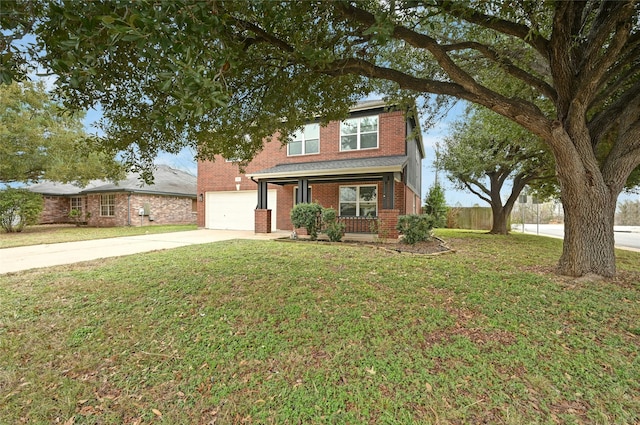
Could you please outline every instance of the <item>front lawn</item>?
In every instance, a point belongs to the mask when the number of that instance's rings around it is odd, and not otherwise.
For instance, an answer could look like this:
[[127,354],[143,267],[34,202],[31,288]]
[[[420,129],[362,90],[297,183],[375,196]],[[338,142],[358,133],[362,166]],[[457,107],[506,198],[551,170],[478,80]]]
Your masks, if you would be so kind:
[[197,225],[164,225],[117,227],[79,227],[72,225],[38,225],[34,226],[27,226],[21,233],[6,233],[0,230],[0,248],[4,248],[21,246],[67,242],[87,240],[139,235],[193,230],[197,229]]
[[532,424],[537,423],[634,424],[640,421],[640,253],[619,251],[619,277],[610,281],[577,280],[559,277],[551,273],[561,250],[561,240],[518,234],[505,237],[462,231],[440,231],[457,253],[430,257],[348,245],[267,241],[230,241],[0,276],[0,423],[63,424],[232,424],[362,424],[472,424]]

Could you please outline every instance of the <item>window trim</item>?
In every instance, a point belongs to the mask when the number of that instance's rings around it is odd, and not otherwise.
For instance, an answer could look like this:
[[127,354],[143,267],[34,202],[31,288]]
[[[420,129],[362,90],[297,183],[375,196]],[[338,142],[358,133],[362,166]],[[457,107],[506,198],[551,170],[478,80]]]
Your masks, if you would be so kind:
[[[308,155],[316,155],[320,154],[320,125],[317,123],[310,123],[305,125],[300,133],[301,135],[301,139],[292,138],[287,144],[287,157],[294,157]],[[306,145],[305,130],[308,126],[318,126],[318,138],[317,136],[318,144],[318,152],[306,152]],[[290,154],[290,142],[300,141],[302,148],[302,152],[299,154]],[[317,140],[315,139],[308,139],[311,140]]]
[[[345,120],[340,121],[339,146],[341,152],[350,152],[355,151],[366,150],[379,149],[380,143],[379,133],[380,129],[380,122],[379,115],[368,115],[362,116],[349,118]],[[363,119],[375,117],[377,121],[375,135],[376,133],[376,146],[363,148],[361,146],[361,136],[363,133],[361,131],[361,123]],[[358,120],[357,132],[355,133],[343,134],[343,128],[344,122],[350,120]],[[356,149],[343,149],[342,138],[344,136],[351,136],[355,134],[356,136]],[[373,134],[373,132],[365,132],[364,134]]]
[[[360,216],[360,187],[374,187],[376,196],[375,205],[375,216],[373,217],[378,217],[379,210],[378,199],[378,195],[379,189],[378,184],[365,184],[361,185],[340,185],[338,189],[338,213],[341,215],[343,201],[340,196],[340,189],[344,187],[356,187],[356,198],[355,202],[356,206],[356,213],[355,217],[367,217],[365,216]],[[366,204],[370,204],[372,202],[365,202]],[[343,203],[353,203],[352,201]]]
[[[70,211],[75,210],[76,210],[81,214],[83,214],[85,209],[84,204],[84,197],[73,196],[69,198],[70,200]],[[74,205],[74,200],[77,201],[77,205]]]
[[[100,194],[100,217],[115,217],[116,195],[114,194]],[[105,202],[105,198],[106,200],[112,199],[112,203]],[[104,213],[104,208],[107,208],[107,214]]]

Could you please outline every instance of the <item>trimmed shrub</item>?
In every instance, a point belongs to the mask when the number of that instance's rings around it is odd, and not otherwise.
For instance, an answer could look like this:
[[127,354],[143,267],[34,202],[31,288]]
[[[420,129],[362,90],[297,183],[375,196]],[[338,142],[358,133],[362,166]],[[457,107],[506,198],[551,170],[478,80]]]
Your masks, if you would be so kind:
[[299,203],[291,211],[290,215],[292,223],[295,228],[305,228],[311,240],[317,240],[317,233],[319,229],[322,212],[322,207],[316,203]]
[[43,209],[44,203],[41,195],[24,189],[7,188],[4,190],[0,191],[0,226],[7,232],[21,232],[26,225],[36,224]]
[[426,214],[417,215],[404,215],[399,217],[396,228],[403,236],[404,243],[413,244],[418,242],[430,240],[431,239],[434,220],[433,216]]
[[346,228],[345,224],[337,221],[337,213],[335,209],[331,208],[322,208],[322,218],[325,228],[325,232],[329,238],[330,241],[335,242],[340,242],[344,234]]

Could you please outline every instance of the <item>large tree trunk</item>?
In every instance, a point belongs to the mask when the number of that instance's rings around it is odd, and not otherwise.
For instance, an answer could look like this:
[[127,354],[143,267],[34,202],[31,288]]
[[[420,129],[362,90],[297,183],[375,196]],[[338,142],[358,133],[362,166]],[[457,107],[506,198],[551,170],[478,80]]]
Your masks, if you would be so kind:
[[489,233],[494,234],[506,235],[509,233],[509,229],[507,227],[511,211],[510,207],[507,211],[507,208],[501,205],[497,205],[491,204],[492,212],[492,227]]
[[509,232],[508,223],[515,201],[527,183],[532,178],[525,177],[521,174],[516,175],[513,182],[512,191],[508,199],[503,206],[502,201],[501,193],[504,183],[510,174],[511,170],[503,169],[497,172],[489,174],[490,184],[490,203],[492,210],[492,228],[489,234],[494,234],[507,235]]
[[569,111],[573,114],[573,119],[568,118],[563,126],[559,121],[553,122],[550,144],[556,159],[556,175],[558,179],[564,212],[564,235],[563,252],[559,262],[559,272],[564,275],[579,277],[590,273],[610,278],[616,274],[614,233],[613,228],[617,199],[631,170],[624,168],[614,173],[608,171],[604,173],[596,157],[592,140],[583,118],[579,103],[574,102],[574,108]]
[[607,186],[602,184],[588,185],[563,187],[561,196],[565,215],[564,220],[564,237],[563,252],[559,262],[559,272],[564,275],[574,276],[578,277],[587,274],[594,274],[611,278],[616,273],[613,225],[617,199],[617,194],[612,194]]

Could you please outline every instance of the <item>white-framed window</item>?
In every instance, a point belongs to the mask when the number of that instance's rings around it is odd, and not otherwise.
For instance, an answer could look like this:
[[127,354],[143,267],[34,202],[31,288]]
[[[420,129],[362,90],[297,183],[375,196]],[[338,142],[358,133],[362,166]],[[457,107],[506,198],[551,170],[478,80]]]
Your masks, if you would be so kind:
[[287,155],[290,156],[314,154],[318,154],[320,152],[319,133],[319,123],[306,124],[303,129],[297,131],[287,145]]
[[377,185],[363,185],[361,186],[340,186],[339,191],[339,216],[377,217]]
[[79,212],[81,216],[84,210],[83,205],[83,198],[81,197],[71,197],[70,200],[70,210],[75,210]]
[[[298,186],[294,186],[293,191],[293,204],[294,206],[297,205],[298,194],[298,190],[299,190]],[[312,201],[312,188],[310,185],[308,188],[308,198],[311,203]]]
[[367,116],[363,117],[353,118],[341,122],[340,139],[340,151],[346,151],[378,148],[378,116]]
[[115,194],[102,194],[100,201],[100,216],[115,216]]

